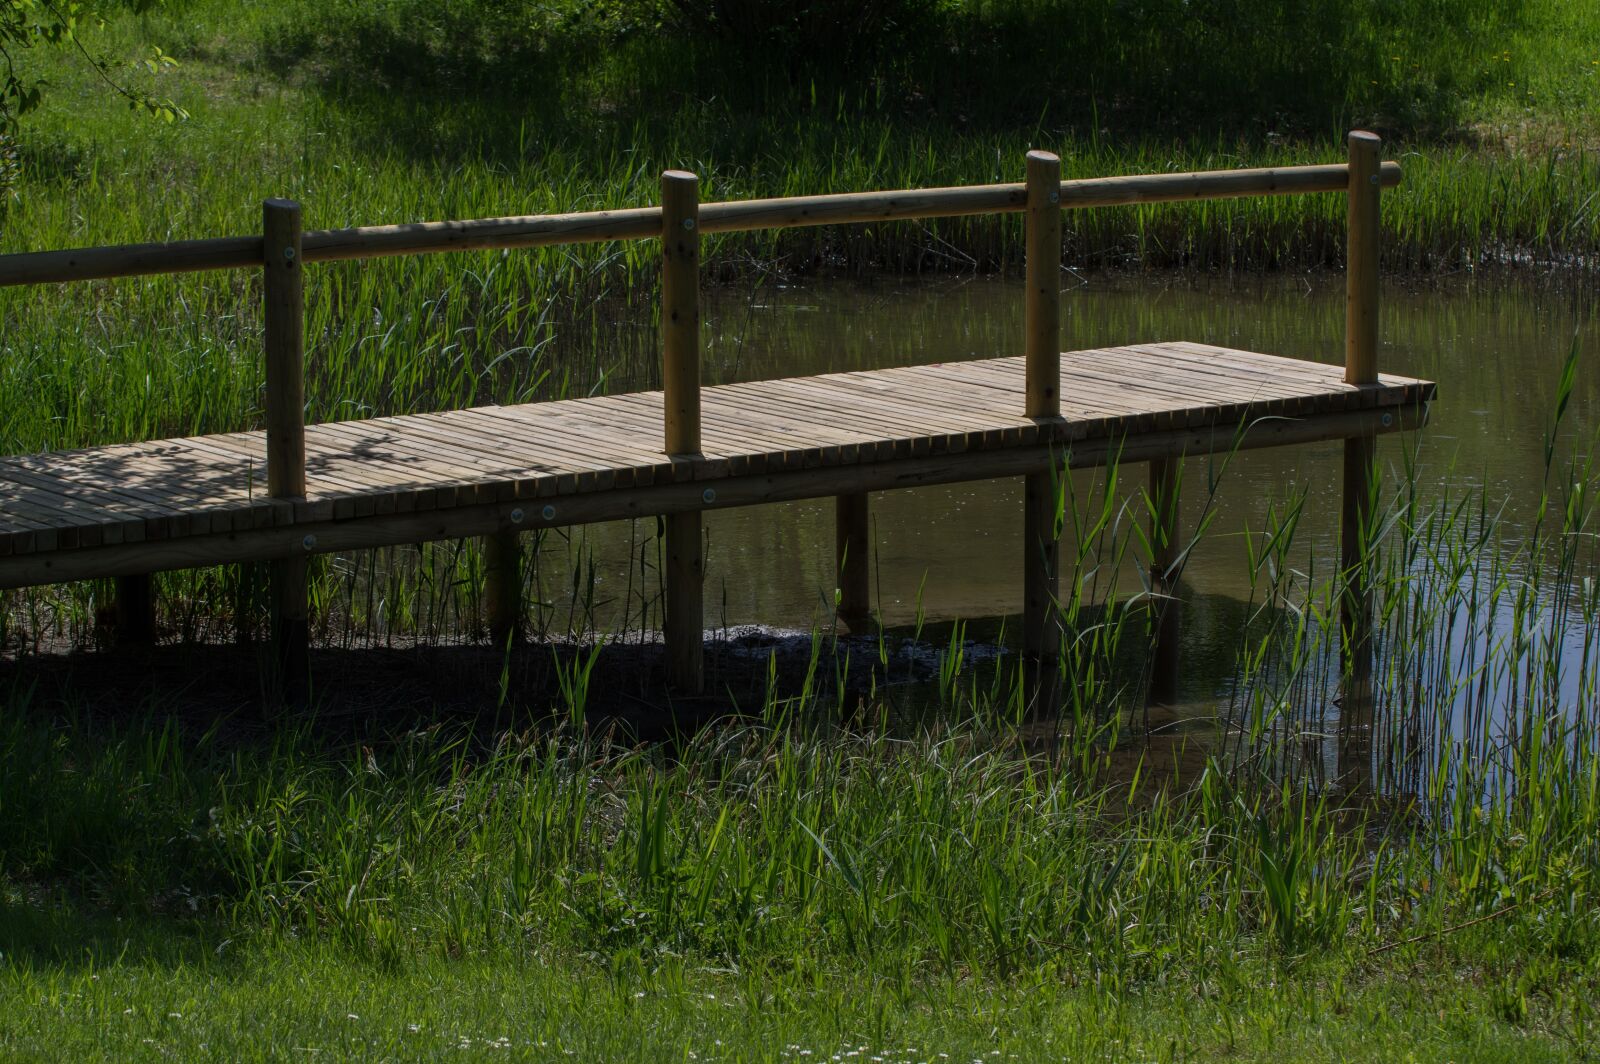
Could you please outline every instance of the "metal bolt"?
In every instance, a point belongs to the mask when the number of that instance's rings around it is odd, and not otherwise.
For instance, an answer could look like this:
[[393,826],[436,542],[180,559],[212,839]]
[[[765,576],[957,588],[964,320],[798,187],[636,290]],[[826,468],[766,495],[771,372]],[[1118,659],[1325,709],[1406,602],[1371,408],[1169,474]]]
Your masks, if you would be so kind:
[[303,548],[308,551],[314,550],[317,544],[317,537],[313,534],[308,534],[303,537],[302,544]]
[[685,230],[693,230],[696,224],[694,218],[686,218],[682,220],[682,225]]
[[543,507],[542,514],[543,519],[547,521],[553,520],[556,515],[556,508],[552,505],[547,505]]
[[286,246],[283,250],[283,255],[286,261],[291,261],[294,259],[296,254],[294,248]]
[[524,511],[520,508],[515,508],[510,511],[509,517],[512,524],[521,524],[524,519]]
[[1378,174],[1374,174],[1369,177],[1369,182],[1374,185],[1379,184],[1380,178]]
[[704,490],[702,497],[705,503],[709,504],[715,502],[717,496],[715,490],[710,488]]
[[1049,193],[1048,200],[1051,204],[1059,203],[1060,199],[1060,192],[1056,191]]
[[1392,425],[1393,420],[1392,415],[1388,413],[1381,414],[1381,422],[1384,427],[1388,427]]

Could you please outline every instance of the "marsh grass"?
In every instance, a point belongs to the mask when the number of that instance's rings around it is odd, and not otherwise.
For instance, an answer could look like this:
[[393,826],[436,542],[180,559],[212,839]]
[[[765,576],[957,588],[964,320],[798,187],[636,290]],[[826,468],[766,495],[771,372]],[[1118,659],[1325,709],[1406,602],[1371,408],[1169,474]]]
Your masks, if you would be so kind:
[[936,676],[938,712],[900,712],[856,686],[850,703],[842,675],[878,663],[818,632],[808,668],[723,724],[656,747],[585,726],[593,652],[563,663],[550,716],[488,733],[436,724],[334,748],[317,739],[315,717],[279,727],[265,750],[142,717],[129,721],[33,703],[20,670],[4,720],[1,857],[12,881],[56,883],[134,907],[189,896],[243,935],[323,937],[386,965],[544,947],[647,971],[663,957],[701,956],[734,966],[805,954],[820,964],[1010,977],[1047,968],[1137,982],[1235,948],[1287,959],[1311,952],[1367,950],[1514,906],[1560,898],[1557,934],[1592,948],[1600,789],[1596,749],[1592,466],[1554,466],[1547,521],[1516,545],[1501,541],[1481,502],[1446,498],[1421,512],[1407,480],[1386,493],[1371,540],[1380,632],[1377,711],[1369,725],[1338,719],[1338,584],[1291,568],[1295,507],[1271,512],[1251,574],[1258,609],[1240,634],[1236,695],[1184,778],[1135,753],[1140,674],[1126,663],[1147,611],[1116,584],[1148,500],[1120,493],[1114,465],[1087,499],[1061,488],[1069,542],[1061,605],[1063,706],[1041,717],[1015,660],[968,665],[963,628],[952,627]]
[[[1339,1055],[1354,1044],[1464,1056],[1582,1054],[1593,1041],[1600,823],[1595,466],[1554,444],[1578,362],[1559,388],[1536,518],[1508,523],[1481,490],[1423,490],[1414,454],[1402,452],[1367,533],[1380,627],[1373,719],[1340,716],[1339,574],[1303,564],[1304,495],[1282,495],[1247,537],[1249,618],[1238,630],[1228,698],[1172,743],[1145,707],[1150,500],[1115,466],[1091,484],[1062,477],[1061,707],[1041,713],[1027,673],[959,622],[941,631],[932,667],[918,671],[888,633],[858,641],[818,628],[802,670],[767,669],[762,695],[737,701],[721,724],[646,744],[595,713],[600,641],[556,656],[549,690],[513,691],[508,658],[484,720],[388,717],[359,728],[326,706],[272,725],[174,713],[163,696],[112,707],[44,691],[23,662],[7,662],[0,770],[0,1045],[26,1052],[266,1055],[291,1043],[342,1053],[498,1052],[508,1016],[527,1055],[643,1056],[662,1048],[774,1060],[808,1049],[898,1059],[930,1044],[974,1053],[1179,1056],[1192,1038],[1226,1053]],[[314,227],[649,203],[663,165],[696,166],[716,198],[1013,179],[1030,143],[1060,148],[1074,176],[1336,159],[1335,136],[1139,138],[1053,117],[935,128],[902,111],[880,122],[877,95],[835,86],[778,113],[674,95],[669,118],[611,108],[652,69],[601,71],[577,131],[479,94],[337,97],[310,40],[296,57],[264,49],[270,6],[223,8],[197,3],[175,20],[135,23],[123,43],[180,36],[189,124],[155,132],[98,108],[67,69],[40,134],[21,147],[24,181],[3,217],[7,250],[250,232],[261,197],[299,195]],[[311,418],[320,420],[648,387],[655,376],[652,249],[638,245],[326,266],[310,287]],[[0,445],[9,452],[248,428],[261,421],[255,279],[239,274],[1,292]],[[1587,269],[1597,241],[1591,83],[1562,68],[1597,41],[1585,6],[1529,5],[1572,31],[1544,43],[1535,18],[1506,33],[1515,47],[1482,71],[1536,78],[1535,104],[1470,75],[1488,148],[1421,136],[1401,146],[1408,184],[1386,202],[1385,264],[1403,270],[1557,261]],[[1343,225],[1331,198],[1097,212],[1068,218],[1071,266],[1337,266]],[[319,644],[345,648],[476,639],[480,562],[469,542],[328,558],[314,572]],[[976,221],[713,241],[712,274],[755,282],[820,271],[1013,269],[1022,243],[1009,222]],[[250,568],[163,576],[162,623],[178,642],[218,642],[262,630],[262,583]],[[527,582],[533,632],[593,638],[608,598],[583,535],[552,531]],[[104,584],[6,593],[4,643],[22,651],[92,644]],[[633,525],[616,643],[659,628],[659,537]],[[1188,469],[1184,493],[1215,494],[1227,477],[1223,463]],[[736,359],[707,368],[720,381],[747,371]]]
[[[783,1017],[811,1033],[846,1015],[849,1045],[883,1045],[888,1031],[918,1031],[938,1045],[969,1045],[959,1013],[1025,990],[1031,1008],[993,1017],[990,1037],[1040,1031],[1034,1050],[1089,1022],[1085,1003],[1149,1002],[1142,1033],[1116,1026],[1131,1043],[1162,1035],[1262,1053],[1279,1025],[1330,1032],[1315,1052],[1335,1054],[1460,1007],[1478,1018],[1425,1036],[1495,1055],[1579,1052],[1592,1028],[1600,922],[1600,761],[1597,744],[1592,460],[1549,446],[1539,519],[1509,535],[1480,495],[1418,493],[1413,458],[1402,452],[1366,536],[1381,632],[1372,720],[1340,719],[1339,575],[1295,568],[1300,497],[1287,496],[1249,537],[1251,615],[1238,636],[1234,697],[1187,746],[1166,744],[1140,720],[1149,596],[1123,582],[1149,559],[1140,528],[1156,505],[1113,464],[1085,490],[1059,479],[1064,548],[1060,711],[1041,712],[1028,672],[1008,655],[983,658],[961,624],[950,626],[923,697],[894,698],[899,663],[888,642],[815,631],[805,669],[780,673],[771,657],[764,692],[718,723],[645,744],[588,711],[597,650],[566,657],[544,712],[495,712],[495,723],[396,719],[330,733],[318,712],[277,721],[267,736],[224,719],[207,728],[163,711],[40,701],[18,668],[0,724],[0,923],[11,944],[0,990],[17,1001],[17,1044],[40,1044],[38,993],[85,1020],[117,1014],[65,962],[83,954],[136,1018],[118,1029],[176,1045],[198,1044],[170,1015],[198,1015],[209,1046],[245,1020],[233,988],[269,969],[366,988],[346,1020],[372,1046],[403,1036],[359,1027],[369,1009],[391,1017],[420,979],[468,999],[511,969],[585,990],[498,1004],[456,1051],[604,1044],[614,1056],[716,1040],[731,1058],[795,1058],[753,1040]],[[100,913],[214,959],[171,964],[150,950],[141,983],[92,929]],[[741,1033],[708,1033],[695,1003],[711,996],[755,1011]],[[331,1028],[287,1013],[262,1044],[333,1045]],[[151,1032],[140,1002],[201,989],[208,1004],[169,1006],[167,1027]],[[257,991],[251,1013],[301,1009],[288,986]],[[1188,474],[1188,493],[1225,489],[1227,459]],[[1202,1025],[1173,1011],[1193,990],[1215,1005]],[[1455,1004],[1427,1006],[1397,988],[1418,978]],[[40,920],[49,905],[86,914],[76,933]],[[1384,1018],[1355,1026],[1340,1017],[1371,994]],[[1556,439],[1575,380],[1569,371],[1556,397],[1549,438]],[[860,1001],[838,1012],[832,993],[855,986]],[[1275,1005],[1250,989],[1272,983]]]

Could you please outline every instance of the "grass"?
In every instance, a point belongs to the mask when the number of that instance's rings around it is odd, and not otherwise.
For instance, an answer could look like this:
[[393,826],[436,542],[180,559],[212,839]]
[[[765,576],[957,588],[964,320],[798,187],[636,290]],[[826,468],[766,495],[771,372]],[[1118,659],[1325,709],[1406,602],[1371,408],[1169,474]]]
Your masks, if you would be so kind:
[[731,973],[684,971],[648,978],[570,973],[538,962],[426,961],[401,974],[380,972],[316,948],[289,946],[266,953],[238,947],[175,969],[147,961],[0,981],[9,1024],[2,1043],[16,1055],[92,1060],[185,1058],[278,1059],[297,1050],[354,1059],[472,1058],[649,1060],[844,1060],[908,1062],[935,1060],[1269,1059],[1287,1053],[1298,1059],[1570,1060],[1581,1057],[1593,1029],[1592,1009],[1564,965],[1548,964],[1529,978],[1505,963],[1492,935],[1478,935],[1451,948],[1418,950],[1387,974],[1322,965],[1285,985],[1281,970],[1238,964],[1178,995],[1165,988],[1112,988],[1047,979],[979,989],[957,979],[911,989],[885,1009],[895,980],[854,974],[794,975],[768,983]]
[[[402,975],[373,971],[313,948],[290,947],[264,956],[247,949],[227,960],[206,959],[175,971],[152,963],[72,972],[0,988],[11,1028],[4,1045],[19,1055],[84,1059],[156,1059],[163,1055],[273,1060],[297,1050],[364,1059],[509,1056],[520,1059],[828,1060],[862,1061],[1191,1059],[1214,1055],[1261,1060],[1285,1051],[1300,1059],[1567,1060],[1581,1054],[1593,1022],[1575,994],[1556,988],[1563,1007],[1549,1007],[1549,978],[1567,975],[1556,966],[1528,981],[1535,1007],[1520,1024],[1506,1021],[1500,1003],[1519,977],[1496,972],[1486,987],[1478,971],[1497,968],[1492,938],[1482,936],[1490,959],[1430,949],[1415,956],[1417,974],[1401,979],[1329,973],[1329,986],[1264,987],[1282,973],[1240,965],[1192,995],[1042,982],[979,990],[953,981],[909,992],[904,1006],[880,1007],[885,982],[854,975],[832,976],[822,985],[803,976],[786,979],[778,993],[761,993],[737,975],[693,972],[653,980],[559,973],[536,962],[429,961]],[[1426,1025],[1405,1021],[1425,1013]]]
[[[828,1054],[1185,1058],[1205,1054],[1544,1059],[1582,1056],[1589,1048],[1600,979],[1600,753],[1592,463],[1549,448],[1539,519],[1508,539],[1478,497],[1419,503],[1412,479],[1386,492],[1366,535],[1382,627],[1375,711],[1368,721],[1328,710],[1341,673],[1336,580],[1293,568],[1297,501],[1270,513],[1253,550],[1251,620],[1237,633],[1238,699],[1193,746],[1144,745],[1136,733],[1145,602],[1118,586],[1121,557],[1140,548],[1114,467],[1092,493],[1063,495],[1077,548],[1064,557],[1061,670],[1073,679],[1061,714],[1033,714],[1016,663],[971,664],[958,627],[929,696],[906,703],[893,698],[892,671],[819,633],[805,673],[779,677],[719,726],[641,745],[589,714],[589,662],[575,661],[549,701],[488,720],[348,723],[316,714],[278,721],[267,738],[247,727],[51,694],[44,702],[19,672],[0,730],[0,926],[8,1048],[34,1052],[276,1054],[298,1046],[369,1055],[515,1050],[525,1055],[781,1059]],[[1578,359],[1574,348],[1549,432],[1556,439]]]
[[[173,692],[122,702],[15,665],[0,722],[0,1048],[19,1057],[410,1056],[506,1052],[533,1058],[817,1059],[1310,1057],[1562,1059],[1591,1055],[1600,966],[1596,471],[1583,450],[1555,446],[1582,358],[1575,345],[1556,395],[1537,511],[1508,526],[1480,491],[1429,491],[1407,452],[1366,533],[1382,629],[1371,721],[1338,713],[1340,575],[1302,563],[1303,493],[1274,498],[1247,538],[1249,613],[1231,637],[1233,693],[1188,745],[1145,730],[1148,547],[1137,532],[1148,504],[1114,467],[1089,489],[1064,478],[1063,712],[1031,713],[1025,676],[1007,656],[980,662],[959,623],[927,676],[910,685],[888,640],[814,639],[811,660],[731,703],[721,725],[647,744],[606,725],[601,706],[618,682],[599,649],[555,659],[549,685],[518,686],[509,660],[481,715],[351,715],[330,704],[265,728],[237,714],[179,711]],[[928,115],[972,94],[959,65],[921,87],[916,55],[865,84],[831,71],[803,88],[775,79],[746,98],[686,92],[638,23],[541,22],[514,67],[481,62],[503,29],[488,21],[466,50],[404,2],[313,17],[310,6],[190,4],[119,26],[99,45],[130,52],[157,40],[185,61],[162,82],[195,117],[163,129],[104,108],[82,73],[67,65],[21,154],[25,175],[4,215],[4,246],[19,249],[251,231],[261,197],[298,195],[313,227],[647,203],[664,164],[694,165],[717,197],[1011,179],[1029,143],[1061,148],[1073,175],[1336,159],[1338,128],[1375,117],[1390,123],[1409,183],[1386,207],[1388,266],[1425,271],[1556,261],[1586,271],[1595,246],[1595,17],[1586,5],[1545,0],[1437,47],[1418,36],[1384,94],[1359,88],[1369,57],[1339,67],[1337,100],[1266,123],[1220,118],[1174,139],[1158,92],[1147,103],[1070,84],[1033,111],[1008,100],[952,124]],[[313,419],[561,396],[653,382],[652,250],[632,246],[327,266],[309,289]],[[10,452],[249,427],[260,421],[255,281],[242,274],[1,293],[0,446]],[[1341,225],[1334,201],[1273,201],[1096,213],[1068,219],[1072,266],[1303,267],[1338,263]],[[708,257],[715,276],[751,280],[818,271],[1009,269],[1021,251],[1014,225],[969,222],[717,241]],[[476,623],[473,547],[442,543],[402,571],[375,554],[327,561],[316,586],[325,646],[373,629],[469,639]],[[259,615],[261,589],[248,571],[210,570],[163,581],[163,616],[182,641],[215,639]],[[100,587],[7,594],[6,641],[14,649],[90,640]],[[1046,39],[1056,7],[994,4],[993,40]],[[579,562],[567,628],[589,632],[595,581]],[[1184,488],[1206,496],[1226,477],[1215,466]],[[654,578],[646,536],[635,545],[641,587]],[[692,67],[715,85],[714,42]],[[1242,110],[1267,81],[1218,103]]]

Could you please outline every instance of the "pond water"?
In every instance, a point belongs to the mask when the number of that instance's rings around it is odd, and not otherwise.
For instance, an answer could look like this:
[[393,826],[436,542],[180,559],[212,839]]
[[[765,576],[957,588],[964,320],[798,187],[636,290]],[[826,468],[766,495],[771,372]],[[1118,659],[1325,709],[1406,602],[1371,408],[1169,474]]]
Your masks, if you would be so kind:
[[[1502,537],[1512,542],[1530,526],[1538,506],[1562,368],[1575,342],[1580,350],[1578,379],[1560,431],[1560,456],[1582,451],[1600,423],[1600,380],[1593,296],[1578,287],[1465,276],[1383,286],[1380,369],[1435,380],[1440,391],[1425,432],[1382,438],[1379,454],[1393,484],[1413,470],[1420,509],[1449,493],[1478,492],[1501,514]],[[706,298],[705,377],[711,383],[1015,354],[1022,331],[1021,279],[910,280],[870,279],[708,291]],[[1209,510],[1211,523],[1185,569],[1184,691],[1193,700],[1215,698],[1226,682],[1249,587],[1245,531],[1262,529],[1270,508],[1302,490],[1306,501],[1290,557],[1309,574],[1331,574],[1336,567],[1341,445],[1336,442],[1242,452],[1226,464],[1196,457],[1185,464],[1183,507],[1188,530]],[[1069,277],[1063,300],[1063,349],[1188,339],[1333,363],[1343,362],[1343,277],[1267,274],[1233,278],[1160,275]],[[874,494],[873,604],[886,627],[946,619],[992,619],[1015,614],[1020,604],[1022,498],[1019,478]],[[805,629],[830,622],[834,582],[832,501],[822,500],[711,512],[707,517],[707,624]],[[569,615],[573,567],[580,567],[594,627],[611,632],[649,625],[653,522],[596,527],[542,542],[536,578],[552,616]],[[1129,557],[1118,584],[1127,592],[1140,588],[1139,564]],[[1103,473],[1075,473],[1075,492],[1086,496]],[[1144,466],[1121,471],[1125,490],[1145,483]],[[1123,521],[1141,515],[1132,496]]]

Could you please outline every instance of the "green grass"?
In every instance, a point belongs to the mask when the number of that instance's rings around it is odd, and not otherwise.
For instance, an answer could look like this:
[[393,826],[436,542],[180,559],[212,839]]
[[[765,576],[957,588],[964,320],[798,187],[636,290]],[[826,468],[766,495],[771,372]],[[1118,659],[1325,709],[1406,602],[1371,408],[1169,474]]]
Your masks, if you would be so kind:
[[1600,974],[1600,783],[1593,465],[1549,451],[1540,519],[1508,538],[1477,496],[1419,504],[1413,480],[1389,489],[1367,534],[1382,626],[1375,712],[1367,725],[1329,711],[1341,672],[1336,581],[1292,567],[1298,501],[1274,509],[1252,543],[1252,617],[1237,634],[1238,698],[1188,752],[1137,735],[1144,603],[1119,586],[1120,558],[1140,548],[1112,468],[1093,492],[1062,499],[1076,547],[1064,556],[1061,671],[1072,678],[1059,716],[1030,712],[1016,664],[969,665],[957,627],[933,691],[906,706],[873,662],[852,660],[820,633],[805,675],[781,675],[719,726],[645,745],[591,723],[580,684],[561,684],[546,703],[496,705],[493,722],[350,721],[336,705],[278,720],[266,738],[242,721],[171,713],[161,699],[139,709],[31,684],[20,671],[0,723],[0,991],[10,1048],[40,1052],[279,1054],[304,1045],[342,1053],[498,1052],[502,1037],[526,1055],[770,1059],[878,1048],[886,1060],[913,1054],[1187,1058],[1201,1054],[1558,1059],[1589,1053]]
[[429,960],[398,974],[360,965],[319,948],[288,945],[268,950],[236,945],[177,964],[146,957],[110,966],[82,962],[0,974],[0,1047],[18,1057],[50,1059],[278,1059],[315,1053],[347,1059],[753,1060],[968,1061],[1229,1059],[1530,1061],[1583,1059],[1594,1033],[1593,970],[1559,961],[1509,960],[1495,935],[1479,934],[1379,963],[1315,963],[1296,970],[1227,962],[1208,975],[1137,988],[1049,977],[993,986],[953,978],[904,987],[895,976],[845,972],[756,975],[674,966],[654,976],[565,969],[557,958]]
[[[168,697],[108,705],[13,666],[0,725],[0,1049],[34,1057],[516,1054],[535,1058],[932,1059],[1241,1057],[1560,1059],[1590,1055],[1600,979],[1600,761],[1595,760],[1600,642],[1592,465],[1551,445],[1539,513],[1509,535],[1481,493],[1422,491],[1414,465],[1398,471],[1369,532],[1382,628],[1371,730],[1337,714],[1339,575],[1305,568],[1294,546],[1304,495],[1279,498],[1247,538],[1251,612],[1232,638],[1234,690],[1186,760],[1140,734],[1148,599],[1142,499],[1109,470],[1090,492],[1067,495],[1060,666],[1071,679],[1059,718],[1030,716],[1016,667],[970,663],[956,625],[932,681],[903,696],[889,655],[819,637],[809,670],[779,677],[721,727],[650,746],[593,727],[589,658],[563,665],[550,688],[502,689],[482,721],[347,720],[336,705],[260,726],[177,711]],[[303,198],[311,227],[645,204],[664,165],[698,168],[715,198],[1015,179],[1026,146],[1058,147],[1075,175],[1337,159],[1342,125],[1385,118],[1409,180],[1386,204],[1386,262],[1395,269],[1464,268],[1556,257],[1581,270],[1595,249],[1597,20],[1586,5],[1545,0],[1492,35],[1407,44],[1396,63],[1448,62],[1363,96],[1367,58],[1340,66],[1337,100],[1267,123],[1164,111],[1173,90],[1143,102],[1070,84],[1034,109],[1003,98],[956,122],[944,116],[1008,51],[975,52],[936,83],[910,60],[865,86],[831,71],[813,87],[771,82],[741,98],[691,91],[649,33],[620,24],[543,23],[509,65],[483,64],[503,26],[452,52],[447,34],[402,3],[313,17],[308,6],[194,4],[117,27],[103,45],[130,54],[156,41],[185,61],[160,82],[194,117],[160,128],[113,109],[77,67],[50,67],[57,86],[21,148],[24,176],[3,216],[7,250],[253,231],[265,195]],[[654,255],[642,245],[327,266],[309,287],[313,419],[541,398],[652,383]],[[255,279],[236,274],[1,292],[0,447],[9,452],[250,427],[261,419]],[[1324,199],[1102,212],[1069,218],[1070,265],[1232,268],[1337,265],[1342,232],[1337,201]],[[717,240],[712,275],[1007,267],[1021,254],[1015,224],[981,221]],[[315,586],[324,643],[355,639],[387,604],[390,631],[471,636],[477,564],[470,545],[444,544],[401,573],[370,556],[330,562]],[[219,569],[164,579],[163,616],[183,639],[215,638],[261,605],[247,575]],[[6,594],[6,642],[13,648],[89,640],[100,587]],[[993,40],[1046,39],[1056,7],[994,4]],[[709,44],[691,69],[717,87],[716,53]]]

